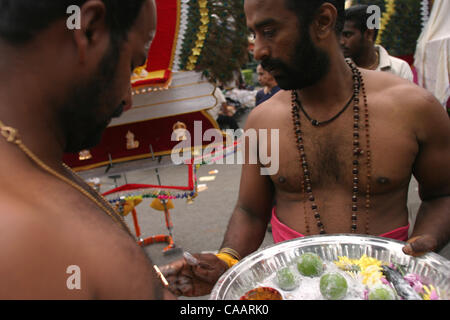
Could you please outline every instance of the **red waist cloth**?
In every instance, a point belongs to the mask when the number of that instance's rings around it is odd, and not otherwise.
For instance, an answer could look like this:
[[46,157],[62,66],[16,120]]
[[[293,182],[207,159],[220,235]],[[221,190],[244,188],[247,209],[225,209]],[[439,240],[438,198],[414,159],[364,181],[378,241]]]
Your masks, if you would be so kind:
[[[272,220],[271,218],[273,240],[276,243],[301,237],[305,237],[303,235],[294,230],[293,230],[284,224],[277,218],[276,213],[276,209],[274,206],[272,213]],[[382,237],[389,238],[402,241],[407,241],[408,237],[409,225],[408,226],[402,227],[381,235],[379,236]]]

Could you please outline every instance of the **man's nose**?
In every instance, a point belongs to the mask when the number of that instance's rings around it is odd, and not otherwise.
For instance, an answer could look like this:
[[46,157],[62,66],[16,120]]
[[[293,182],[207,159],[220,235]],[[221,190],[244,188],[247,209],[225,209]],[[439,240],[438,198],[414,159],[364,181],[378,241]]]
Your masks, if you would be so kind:
[[270,49],[269,47],[264,41],[258,40],[258,38],[255,39],[254,56],[255,60],[262,61],[270,57]]

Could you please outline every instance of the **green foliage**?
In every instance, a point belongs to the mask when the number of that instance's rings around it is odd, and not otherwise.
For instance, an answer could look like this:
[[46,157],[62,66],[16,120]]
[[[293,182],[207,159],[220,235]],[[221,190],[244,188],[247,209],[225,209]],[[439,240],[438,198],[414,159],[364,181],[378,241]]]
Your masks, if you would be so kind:
[[[392,56],[398,56],[414,54],[416,49],[417,41],[422,31],[421,22],[420,0],[396,0],[395,5],[396,12],[395,12],[382,35],[381,43],[388,51]],[[371,5],[372,4],[380,6],[383,13],[385,9],[385,0],[360,0],[355,2],[358,3]]]
[[[209,18],[208,31],[201,54],[198,59],[195,70],[202,72],[212,82],[219,82],[226,83],[234,79],[234,75],[248,60],[248,33],[242,0],[229,0],[225,1],[208,1],[207,7],[208,7]],[[201,25],[201,17],[198,8],[198,0],[191,0],[189,3],[188,25],[181,56],[181,69],[187,68],[188,60],[197,39],[197,34]]]

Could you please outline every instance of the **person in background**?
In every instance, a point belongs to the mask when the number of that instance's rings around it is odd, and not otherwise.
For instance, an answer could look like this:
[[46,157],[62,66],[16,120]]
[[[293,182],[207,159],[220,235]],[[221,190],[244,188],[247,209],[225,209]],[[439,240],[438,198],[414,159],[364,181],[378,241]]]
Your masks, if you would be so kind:
[[350,58],[361,68],[378,71],[389,72],[405,79],[413,81],[414,77],[411,68],[407,62],[401,59],[389,55],[388,51],[380,45],[375,44],[378,34],[378,29],[368,29],[367,22],[371,15],[367,13],[368,5],[356,5],[349,8],[345,11],[345,22],[343,31],[340,40],[343,51],[346,58]]
[[256,102],[255,107],[266,101],[270,99],[275,94],[281,90],[273,76],[263,68],[261,64],[257,66],[257,71],[258,79],[259,83],[264,87],[257,92],[256,98]]
[[211,115],[217,122],[219,126],[222,130],[229,128],[235,130],[239,129],[239,125],[233,116],[236,112],[235,107],[228,104],[226,99],[221,89],[217,87],[214,92],[214,96],[217,100],[215,107],[210,110]]

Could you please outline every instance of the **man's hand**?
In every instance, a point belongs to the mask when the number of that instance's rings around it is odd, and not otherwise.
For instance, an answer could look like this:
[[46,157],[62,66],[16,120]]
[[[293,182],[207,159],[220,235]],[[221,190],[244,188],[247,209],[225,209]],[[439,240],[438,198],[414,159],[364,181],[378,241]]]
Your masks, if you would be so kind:
[[406,254],[416,257],[421,256],[431,251],[432,251],[436,250],[437,246],[437,241],[433,236],[429,235],[424,235],[420,236],[414,237],[409,240],[407,245],[403,247],[403,252]]
[[178,296],[194,297],[203,296],[209,294],[220,277],[228,268],[225,262],[221,260],[212,254],[196,254],[192,255],[199,261],[195,264],[185,259],[178,260],[160,268],[161,271],[169,283],[169,290],[174,294]]

